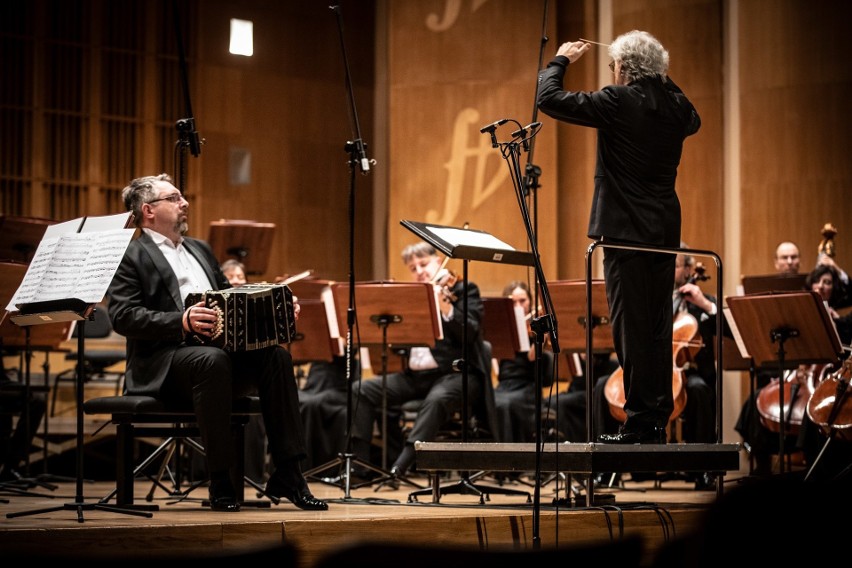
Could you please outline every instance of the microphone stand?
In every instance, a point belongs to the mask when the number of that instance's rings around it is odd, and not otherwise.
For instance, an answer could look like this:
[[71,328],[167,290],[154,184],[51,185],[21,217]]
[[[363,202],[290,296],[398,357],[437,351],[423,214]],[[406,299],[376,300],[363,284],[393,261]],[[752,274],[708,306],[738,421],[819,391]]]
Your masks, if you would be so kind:
[[[354,243],[355,239],[355,172],[359,169],[364,176],[369,174],[371,164],[375,164],[375,160],[368,159],[366,153],[367,145],[362,139],[343,33],[342,13],[339,4],[328,7],[336,14],[345,73],[345,81],[348,94],[354,133],[355,137],[344,145],[344,150],[349,153],[350,182],[349,199],[349,292],[347,315],[347,327],[345,347],[347,398],[347,425],[345,450],[333,461],[305,472],[306,476],[325,470],[334,465],[343,464],[343,472],[340,477],[344,492],[343,499],[330,499],[329,502],[396,502],[395,500],[377,499],[356,499],[351,497],[351,471],[353,464],[358,464],[368,470],[380,472],[387,478],[388,472],[380,469],[355,457],[352,451],[353,393],[352,394],[354,361],[353,338],[353,330],[357,321],[355,295]],[[387,437],[387,432],[382,433]]]
[[201,146],[203,142],[195,128],[195,120],[193,115],[189,87],[187,66],[182,39],[182,33],[177,2],[172,2],[173,8],[176,40],[179,57],[179,66],[182,86],[188,118],[179,119],[176,123],[176,128],[178,132],[178,140],[176,144],[178,181],[177,186],[182,193],[186,193],[186,151],[187,147],[195,158],[201,155]]
[[[541,478],[541,458],[543,442],[541,433],[541,352],[545,333],[550,333],[552,350],[556,357],[560,351],[557,330],[557,321],[551,298],[540,260],[535,235],[524,195],[524,182],[520,173],[521,169],[519,156],[522,149],[528,152],[530,148],[530,142],[540,131],[541,123],[534,122],[512,133],[512,141],[496,144],[501,148],[501,152],[509,167],[519,206],[533,256],[537,281],[541,289],[543,315],[531,319],[531,329],[535,336],[535,377],[536,399],[535,420],[540,432],[536,441],[535,464],[535,481],[533,507],[533,548],[540,548],[540,500]],[[496,140],[496,135],[491,131],[492,139]]]

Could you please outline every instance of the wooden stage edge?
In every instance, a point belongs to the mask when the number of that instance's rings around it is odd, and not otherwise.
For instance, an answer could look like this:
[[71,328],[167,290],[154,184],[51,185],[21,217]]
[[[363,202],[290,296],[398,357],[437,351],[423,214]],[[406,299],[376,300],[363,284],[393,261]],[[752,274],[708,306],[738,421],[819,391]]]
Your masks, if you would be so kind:
[[[681,537],[701,532],[707,513],[720,498],[715,490],[695,490],[693,481],[675,477],[665,481],[633,481],[628,472],[615,487],[595,489],[595,506],[587,508],[584,490],[588,475],[548,475],[548,481],[536,487],[529,469],[511,482],[492,473],[466,477],[487,496],[445,490],[463,486],[462,479],[446,462],[440,475],[441,501],[431,502],[433,496],[413,497],[415,488],[404,484],[397,488],[376,484],[352,488],[349,495],[328,479],[311,479],[311,489],[316,496],[330,501],[328,512],[300,511],[287,501],[259,507],[244,506],[239,513],[218,513],[201,506],[207,488],[201,487],[182,500],[138,477],[134,485],[135,503],[157,505],[149,518],[98,509],[94,506],[116,486],[114,481],[83,482],[84,506],[78,514],[75,481],[57,481],[55,491],[36,486],[25,496],[0,490],[0,551],[5,559],[157,560],[243,556],[269,550],[293,549],[297,568],[312,568],[327,555],[353,544],[429,546],[456,546],[482,550],[503,551],[534,550],[537,535],[540,549],[567,549],[604,545],[632,537],[641,539],[644,562],[648,565],[665,546]],[[490,444],[491,451],[505,452],[511,464],[526,466],[530,457],[526,448]],[[582,451],[568,452],[560,446],[559,459],[594,460],[611,453],[587,445]],[[741,469],[722,479],[723,492],[754,483]],[[425,473],[422,465],[410,479],[428,488],[437,476]],[[448,454],[457,450],[452,444],[441,448],[446,459],[461,460]],[[655,448],[654,454],[685,452],[687,448],[668,449]],[[516,494],[488,493],[492,489],[512,489]],[[476,456],[476,444],[466,444],[469,456]],[[418,460],[429,462],[428,451],[418,455]],[[584,461],[577,461],[573,469],[587,468]],[[538,509],[532,498],[538,489]],[[247,499],[255,496],[247,486]]]

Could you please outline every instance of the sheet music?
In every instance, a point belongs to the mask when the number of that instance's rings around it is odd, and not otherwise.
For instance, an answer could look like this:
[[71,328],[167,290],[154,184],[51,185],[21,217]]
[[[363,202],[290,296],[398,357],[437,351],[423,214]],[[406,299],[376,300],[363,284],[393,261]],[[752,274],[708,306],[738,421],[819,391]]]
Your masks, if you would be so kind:
[[515,305],[514,307],[515,319],[521,352],[527,352],[531,349],[526,323],[526,315],[523,306]]
[[751,358],[745,346],[740,332],[729,307],[723,307],[723,315],[724,315],[741,356],[746,359],[750,359]]
[[330,286],[326,286],[321,293],[321,299],[324,305],[328,322],[330,338],[337,344],[336,356],[345,355],[345,339],[341,337],[336,314],[333,292]]
[[514,251],[513,247],[490,234],[454,228],[439,227],[429,225],[428,229],[441,239],[456,246],[461,245],[474,246],[482,248],[500,249]]
[[443,320],[440,303],[444,301],[442,292],[438,286],[434,286],[433,289],[434,294],[435,308],[437,316],[437,323],[438,337],[436,337],[436,341],[443,340]]
[[6,308],[7,311],[18,311],[18,306],[34,302],[75,298],[93,304],[102,300],[127,247],[134,233],[134,229],[125,229],[130,216],[130,212],[122,214],[73,220],[49,226],[31,262],[22,282]]

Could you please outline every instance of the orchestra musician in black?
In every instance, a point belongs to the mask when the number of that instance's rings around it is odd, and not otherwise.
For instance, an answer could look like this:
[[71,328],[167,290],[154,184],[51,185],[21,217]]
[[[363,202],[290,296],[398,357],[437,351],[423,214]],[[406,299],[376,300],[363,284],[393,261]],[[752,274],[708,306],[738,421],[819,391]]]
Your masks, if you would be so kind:
[[[465,284],[445,268],[434,246],[426,242],[420,242],[407,246],[402,253],[402,259],[415,281],[433,283],[441,297],[439,302],[443,336],[433,347],[411,347],[407,367],[403,372],[388,374],[385,383],[387,408],[397,408],[408,400],[422,399],[423,403],[399,455],[390,468],[391,481],[403,477],[415,462],[415,441],[434,441],[439,429],[453,417],[454,413],[463,411],[462,373],[453,367],[454,362],[465,357],[463,338],[467,325],[468,353],[468,400],[472,406],[481,398],[486,386],[483,381],[490,377],[490,369],[484,368],[484,347],[480,325],[483,315],[483,304],[478,286],[472,282],[467,282],[467,320],[464,312]],[[354,454],[363,461],[369,461],[374,422],[379,418],[382,406],[382,380],[368,380],[362,382],[355,397],[352,446]]]

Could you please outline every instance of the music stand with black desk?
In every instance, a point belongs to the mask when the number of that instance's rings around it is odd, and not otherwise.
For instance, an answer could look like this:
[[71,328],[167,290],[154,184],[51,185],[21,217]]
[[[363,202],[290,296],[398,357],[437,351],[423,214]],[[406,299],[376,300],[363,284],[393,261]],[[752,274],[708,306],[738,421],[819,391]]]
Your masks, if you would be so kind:
[[37,325],[77,320],[80,330],[77,343],[78,352],[76,396],[77,413],[76,428],[76,488],[74,501],[56,506],[28,511],[7,514],[7,518],[46,513],[63,510],[76,511],[78,522],[84,522],[83,511],[99,510],[151,518],[153,513],[142,511],[137,511],[98,502],[86,502],[83,491],[83,475],[84,433],[83,414],[85,370],[84,366],[85,340],[84,334],[85,320],[91,317],[95,305],[86,303],[81,300],[71,299],[65,300],[32,303],[21,307],[20,313],[13,317],[13,322],[21,326]]
[[114,274],[134,233],[134,229],[128,229],[131,213],[94,217],[84,217],[48,226],[25,275],[7,308],[13,323],[22,327],[76,321],[81,328],[78,337],[76,389],[76,494],[73,502],[45,509],[7,514],[8,518],[61,510],[76,511],[78,522],[84,522],[83,511],[95,509],[151,518],[152,513],[131,510],[99,503],[86,503],[83,493],[83,474],[84,434],[83,413],[85,370],[85,321],[92,317],[95,305],[102,301]]
[[[401,224],[423,240],[431,244],[449,258],[463,259],[463,276],[464,294],[463,309],[465,322],[467,322],[467,296],[469,261],[473,260],[523,266],[535,266],[535,257],[531,252],[519,251],[485,231],[459,228],[412,221],[402,219]],[[441,489],[438,475],[432,475],[432,488],[413,492],[409,496],[409,501],[415,500],[417,496],[431,493],[433,503],[439,502],[441,494],[469,494],[479,496],[481,504],[487,494],[525,495],[529,498],[528,492],[502,488],[478,486],[471,482],[468,469],[461,469],[461,478],[456,485]],[[462,372],[462,447],[468,443],[468,415],[469,411],[468,388],[469,377],[467,327],[465,323],[463,337],[464,353],[460,368]],[[418,455],[430,450],[421,443],[414,445]],[[536,348],[540,350],[542,344],[538,341]],[[540,415],[540,407],[535,412]],[[540,396],[540,391],[537,395],[537,401]],[[537,365],[536,373],[540,372]]]
[[[779,380],[783,380],[785,370],[804,364],[838,363],[842,355],[842,345],[832,321],[818,293],[811,291],[778,293],[727,297],[726,301],[734,322],[732,329],[735,338],[741,346],[740,350],[749,354],[757,366],[776,365],[779,371]],[[784,474],[784,453],[788,422],[785,416],[784,386],[782,381],[779,390],[779,472]]]

